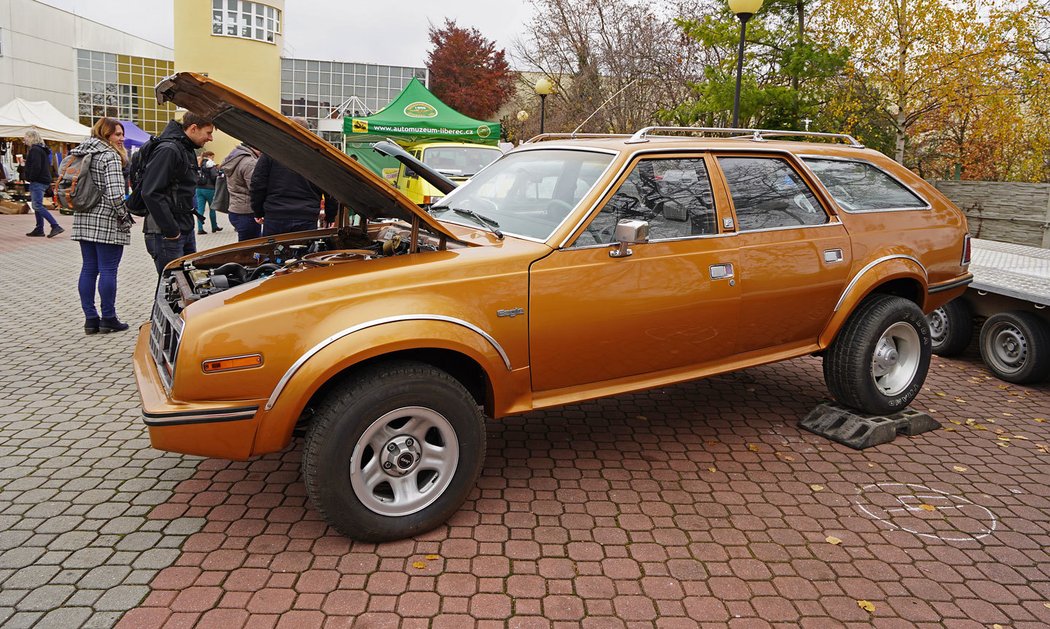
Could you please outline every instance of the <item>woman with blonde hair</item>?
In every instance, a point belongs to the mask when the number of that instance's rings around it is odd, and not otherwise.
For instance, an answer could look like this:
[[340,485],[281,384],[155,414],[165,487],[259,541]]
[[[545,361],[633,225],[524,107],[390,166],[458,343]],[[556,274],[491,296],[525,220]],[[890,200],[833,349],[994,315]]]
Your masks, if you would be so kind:
[[[80,243],[83,263],[78,284],[78,288],[85,317],[85,334],[116,332],[127,330],[129,326],[118,319],[115,309],[117,282],[117,271],[125,246],[130,244],[130,228],[134,221],[124,204],[125,186],[124,168],[128,161],[124,143],[124,127],[119,121],[109,118],[101,118],[92,126],[92,137],[73,149],[71,155],[91,155],[90,176],[100,195],[98,205],[86,211],[77,211],[74,216],[72,238]],[[101,316],[95,305],[96,284],[101,304]]]
[[44,237],[44,224],[45,220],[49,223],[51,228],[46,237],[51,238],[65,231],[48,210],[44,208],[43,199],[52,182],[50,166],[50,152],[38,132],[31,129],[25,133],[23,140],[27,147],[23,177],[28,183],[32,207],[35,214],[36,224],[35,229],[25,235],[29,237]]

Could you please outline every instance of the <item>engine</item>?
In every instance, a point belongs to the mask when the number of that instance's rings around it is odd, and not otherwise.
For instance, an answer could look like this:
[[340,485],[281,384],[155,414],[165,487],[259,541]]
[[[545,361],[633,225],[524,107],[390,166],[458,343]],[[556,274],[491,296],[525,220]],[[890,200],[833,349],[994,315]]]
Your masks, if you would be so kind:
[[[233,287],[275,276],[304,271],[312,268],[325,267],[411,253],[409,232],[399,224],[371,224],[368,234],[355,227],[342,228],[336,232],[302,239],[253,241],[251,245],[211,253],[207,252],[183,262],[182,267],[168,272],[162,280],[165,298],[172,310],[177,313],[194,301],[229,289]],[[417,246],[417,251],[436,251],[439,244],[424,235]]]

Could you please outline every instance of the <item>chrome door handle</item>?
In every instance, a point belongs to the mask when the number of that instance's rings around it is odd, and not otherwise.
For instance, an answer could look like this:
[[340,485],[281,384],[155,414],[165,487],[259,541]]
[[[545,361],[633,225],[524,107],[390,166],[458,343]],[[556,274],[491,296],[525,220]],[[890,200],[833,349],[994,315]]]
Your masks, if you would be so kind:
[[710,266],[710,276],[712,280],[717,280],[733,278],[734,274],[733,264],[729,263],[724,263],[720,264],[715,264]]
[[825,263],[837,263],[843,261],[843,253],[841,249],[830,249],[824,251],[823,255]]

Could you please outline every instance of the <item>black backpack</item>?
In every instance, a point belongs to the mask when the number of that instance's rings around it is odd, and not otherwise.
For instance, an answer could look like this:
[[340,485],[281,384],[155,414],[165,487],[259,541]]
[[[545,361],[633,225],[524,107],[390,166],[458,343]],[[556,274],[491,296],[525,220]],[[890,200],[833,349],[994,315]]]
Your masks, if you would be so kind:
[[225,174],[220,171],[215,182],[213,199],[209,205],[213,209],[222,213],[228,213],[230,201],[229,191]]
[[126,201],[126,205],[130,213],[137,216],[143,217],[148,215],[148,210],[141,194],[141,183],[150,159],[158,146],[165,141],[170,141],[151,136],[133,155],[129,167],[129,180],[131,188],[131,193]]

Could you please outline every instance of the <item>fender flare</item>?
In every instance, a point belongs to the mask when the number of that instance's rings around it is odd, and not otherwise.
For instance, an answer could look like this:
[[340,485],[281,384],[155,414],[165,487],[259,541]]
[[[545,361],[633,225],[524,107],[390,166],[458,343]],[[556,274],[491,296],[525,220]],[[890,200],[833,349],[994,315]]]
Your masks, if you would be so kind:
[[490,380],[508,378],[512,372],[511,361],[498,341],[475,325],[463,320],[443,315],[416,314],[381,318],[355,325],[331,335],[313,346],[288,368],[260,411],[261,419],[252,450],[255,455],[282,449],[287,443],[303,409],[315,393],[332,378],[356,364],[391,353],[408,350],[439,349],[460,353],[480,365]]
[[[926,292],[928,285],[928,273],[923,264],[915,257],[904,254],[892,254],[875,259],[864,266],[852,279],[843,291],[835,307],[834,314],[820,335],[818,343],[822,349],[829,346],[849,317],[863,300],[880,286],[888,282],[899,279],[915,280],[923,289],[922,302],[926,301]],[[918,305],[923,308],[924,303]]]

